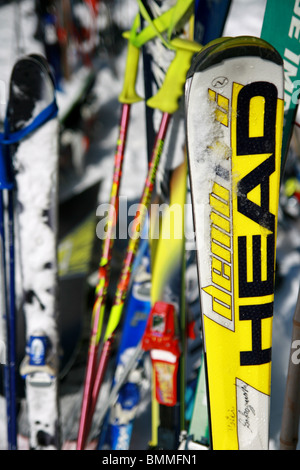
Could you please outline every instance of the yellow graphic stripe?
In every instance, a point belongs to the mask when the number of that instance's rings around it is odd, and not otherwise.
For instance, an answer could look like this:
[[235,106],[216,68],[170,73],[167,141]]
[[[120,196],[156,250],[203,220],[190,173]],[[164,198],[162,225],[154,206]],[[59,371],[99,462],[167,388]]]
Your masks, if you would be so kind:
[[[264,83],[261,93],[258,86],[233,84],[231,133],[232,147],[232,229],[233,251],[233,273],[227,263],[217,262],[214,255],[230,262],[228,249],[230,237],[221,231],[229,232],[230,225],[226,218],[214,211],[229,216],[229,206],[226,202],[227,198],[219,194],[219,198],[214,195],[210,198],[212,214],[210,220],[221,229],[213,227],[211,231],[212,245],[212,281],[219,285],[219,290],[215,285],[207,286],[203,290],[212,296],[212,308],[230,320],[229,310],[230,295],[228,295],[229,279],[233,279],[233,304],[234,331],[203,315],[209,382],[209,397],[211,416],[212,444],[214,449],[239,449],[241,445],[239,441],[239,429],[255,437],[257,422],[260,410],[254,408],[247,390],[248,385],[263,396],[270,396],[272,329],[274,289],[275,252],[278,203],[283,115],[283,101],[276,98],[274,104],[268,90],[273,90],[272,85]],[[268,126],[272,126],[274,122],[274,142],[273,152],[267,141]],[[248,108],[248,123],[240,112],[239,106],[242,91],[243,106]],[[238,393],[244,400],[244,407],[237,408],[237,399]],[[237,390],[239,380],[246,384],[245,390]],[[256,145],[252,145],[255,138]]]

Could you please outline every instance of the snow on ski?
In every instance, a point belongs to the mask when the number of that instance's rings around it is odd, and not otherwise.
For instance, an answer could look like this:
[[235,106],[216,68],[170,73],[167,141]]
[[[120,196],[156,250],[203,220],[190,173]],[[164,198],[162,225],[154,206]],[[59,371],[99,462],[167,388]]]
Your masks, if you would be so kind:
[[186,82],[186,125],[193,209],[196,239],[207,379],[211,442],[211,449],[267,449],[269,436],[270,378],[271,372],[272,326],[274,290],[275,250],[281,157],[281,143],[283,119],[283,74],[282,59],[273,47],[261,39],[250,37],[238,37],[209,43],[195,58]]
[[28,416],[31,449],[59,448],[59,438],[58,427],[59,421],[57,379],[58,362],[57,297],[57,262],[56,258],[57,206],[58,126],[56,116],[57,110],[55,100],[54,83],[46,62],[41,56],[34,55],[21,58],[14,66],[11,77],[9,102],[7,117],[11,132],[22,134],[27,129],[32,132],[11,149],[15,172],[16,186],[18,241],[20,246],[21,308],[25,314],[27,348],[25,357],[21,365],[21,375],[25,378]]

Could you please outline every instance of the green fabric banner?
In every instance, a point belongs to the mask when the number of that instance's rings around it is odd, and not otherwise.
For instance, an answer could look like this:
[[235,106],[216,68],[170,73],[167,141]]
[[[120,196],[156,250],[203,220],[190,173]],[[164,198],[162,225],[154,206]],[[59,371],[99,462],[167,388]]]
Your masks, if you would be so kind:
[[299,101],[300,87],[300,0],[267,0],[266,7],[261,34],[261,38],[265,40],[278,50],[284,62],[284,99],[285,105],[283,137],[282,148],[282,170],[283,170],[293,129],[293,125],[295,118]]

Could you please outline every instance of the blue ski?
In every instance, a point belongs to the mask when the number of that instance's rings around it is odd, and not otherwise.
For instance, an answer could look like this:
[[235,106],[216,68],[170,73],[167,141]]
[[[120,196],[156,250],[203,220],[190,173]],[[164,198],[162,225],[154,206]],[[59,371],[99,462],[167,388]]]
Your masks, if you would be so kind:
[[195,0],[194,39],[201,44],[205,45],[209,42],[221,36],[224,28],[225,23],[231,3],[231,0]]
[[[151,286],[149,247],[148,240],[144,240],[140,247],[133,269],[133,282],[127,305],[126,311],[119,348],[116,359],[116,368],[113,382],[112,389],[119,379],[131,358],[137,349],[144,333],[151,306],[150,299],[150,284]],[[108,412],[106,416],[102,427],[98,445],[98,449],[126,450],[129,449],[134,421],[138,405],[140,401],[140,383],[142,370],[140,360],[133,369],[129,372],[126,380],[119,391],[117,400]]]

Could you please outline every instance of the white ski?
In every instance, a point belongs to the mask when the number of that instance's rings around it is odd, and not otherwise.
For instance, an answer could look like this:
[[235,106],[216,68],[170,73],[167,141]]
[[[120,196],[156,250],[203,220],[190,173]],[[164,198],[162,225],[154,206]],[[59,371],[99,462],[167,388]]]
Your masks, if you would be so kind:
[[[8,118],[11,132],[21,131],[32,126],[32,131],[13,148],[12,156],[15,171],[17,203],[17,232],[20,260],[21,307],[25,316],[27,351],[21,366],[21,374],[25,379],[30,445],[30,449],[55,449],[59,447],[58,425],[59,421],[57,383],[58,361],[57,292],[57,249],[56,245],[57,227],[57,204],[58,126],[55,109],[54,86],[46,63],[42,57],[34,55],[19,59],[13,68],[10,86],[10,98],[8,108]],[[45,119],[46,112],[50,115]]]

